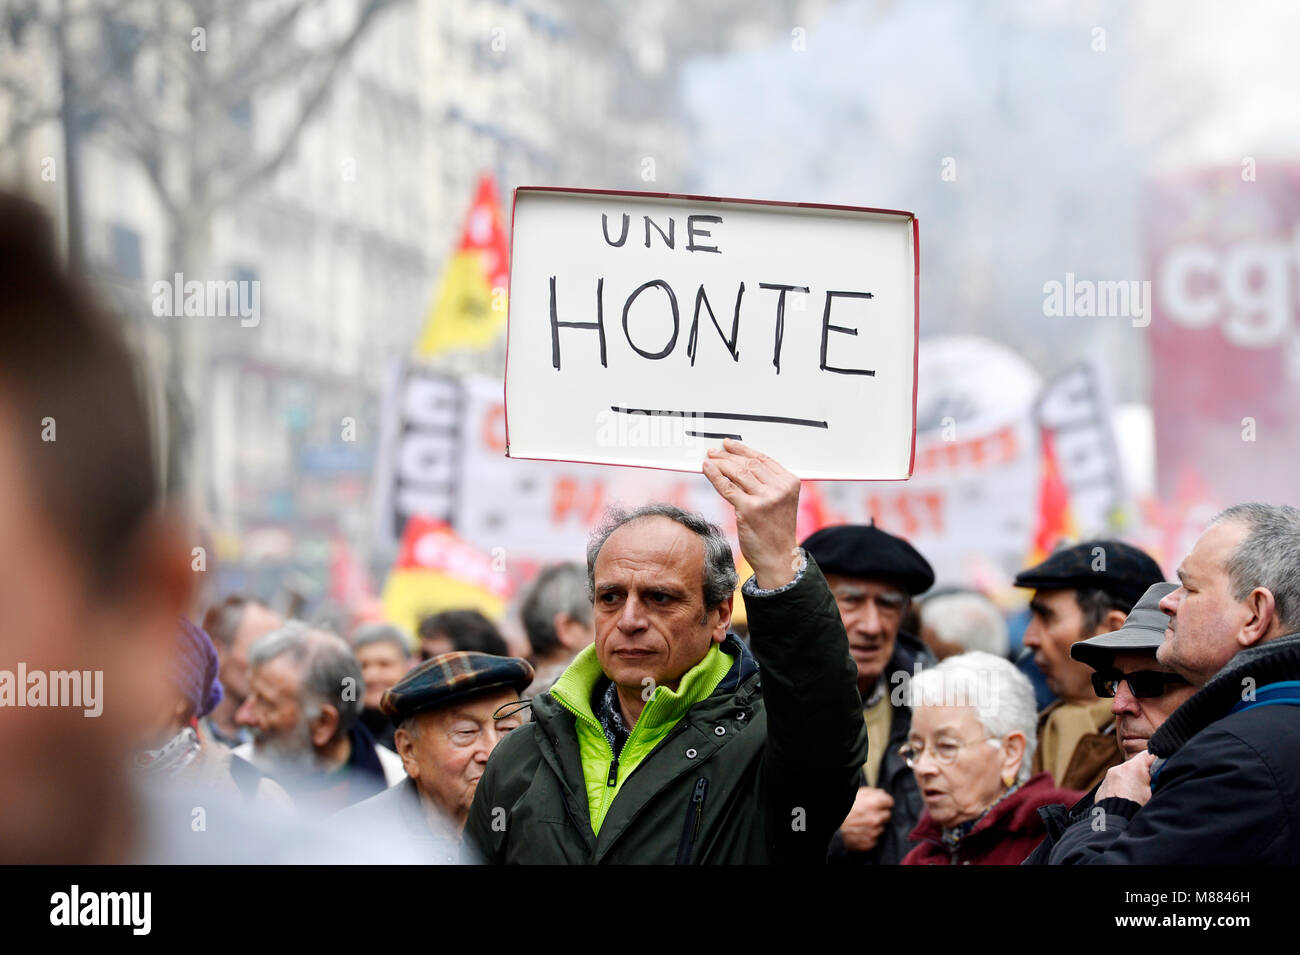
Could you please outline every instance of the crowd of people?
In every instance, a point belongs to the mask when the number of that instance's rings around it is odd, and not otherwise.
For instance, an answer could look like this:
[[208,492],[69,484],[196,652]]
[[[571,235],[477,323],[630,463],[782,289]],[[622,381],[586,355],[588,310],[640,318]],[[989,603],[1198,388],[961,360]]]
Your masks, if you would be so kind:
[[[1216,516],[1168,582],[1152,557],[1117,539],[1065,545],[1015,578],[1030,600],[1022,654],[1011,652],[1005,615],[981,594],[936,589],[932,566],[909,542],[873,525],[830,526],[797,541],[799,480],[774,459],[731,439],[708,452],[703,473],[735,513],[740,556],[714,524],[671,504],[609,511],[591,538],[585,560],[544,569],[518,607],[530,653],[513,657],[495,623],[471,609],[429,614],[414,634],[382,621],[335,632],[326,623],[285,618],[252,595],[224,595],[198,614],[185,526],[162,503],[148,425],[130,354],[93,300],[57,263],[43,220],[23,203],[0,196],[0,604],[0,670],[104,675],[105,701],[95,719],[74,706],[6,704],[0,715],[0,847],[8,862],[784,863],[850,865],[1300,862],[1300,509],[1248,502]],[[737,598],[745,602],[746,626],[732,622]],[[753,570],[741,582],[737,555]]]

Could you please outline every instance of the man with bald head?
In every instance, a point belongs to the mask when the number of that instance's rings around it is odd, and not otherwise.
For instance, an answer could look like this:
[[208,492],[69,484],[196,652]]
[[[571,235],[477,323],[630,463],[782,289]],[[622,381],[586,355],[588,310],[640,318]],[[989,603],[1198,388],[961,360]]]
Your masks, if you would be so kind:
[[1097,793],[1094,812],[1065,831],[1050,855],[1054,864],[1300,864],[1300,624],[1300,508],[1253,503],[1233,506],[1217,516],[1178,568],[1180,586],[1158,603],[1170,620],[1155,659],[1198,688],[1151,736],[1146,750],[1109,771]]
[[249,651],[249,693],[235,715],[238,723],[251,729],[253,740],[234,751],[282,783],[298,804],[318,813],[330,813],[367,798],[406,777],[400,757],[379,745],[359,719],[364,695],[364,683],[359,665],[347,644],[334,634],[312,628],[300,621],[291,621],[257,641]]

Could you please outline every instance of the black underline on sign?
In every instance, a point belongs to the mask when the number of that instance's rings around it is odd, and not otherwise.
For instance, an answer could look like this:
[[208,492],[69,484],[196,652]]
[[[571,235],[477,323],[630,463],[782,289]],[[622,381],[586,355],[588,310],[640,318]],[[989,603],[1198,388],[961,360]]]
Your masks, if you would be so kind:
[[693,412],[665,410],[623,408],[611,405],[611,410],[618,413],[717,419],[727,419],[796,425],[827,429],[829,424],[823,420],[735,413],[727,413],[700,411]]
[[742,435],[733,433],[713,432],[705,432],[686,430],[686,435],[708,438],[731,438],[737,440],[743,440]]

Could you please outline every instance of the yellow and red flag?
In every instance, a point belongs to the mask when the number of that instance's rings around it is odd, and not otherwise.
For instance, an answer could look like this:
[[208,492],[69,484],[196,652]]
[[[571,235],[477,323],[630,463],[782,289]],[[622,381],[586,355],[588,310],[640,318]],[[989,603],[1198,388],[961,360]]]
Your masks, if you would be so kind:
[[406,523],[398,555],[384,585],[382,599],[386,619],[415,633],[422,618],[431,614],[452,609],[476,609],[495,621],[503,617],[509,592],[508,578],[503,568],[498,569],[493,558],[461,539],[445,522],[412,515]]
[[1052,433],[1049,429],[1041,429],[1041,455],[1042,461],[1037,518],[1031,551],[1027,566],[1034,566],[1046,559],[1063,540],[1072,541],[1077,537],[1077,528],[1069,503],[1069,491],[1061,475]]
[[482,348],[491,344],[505,327],[509,268],[507,243],[495,182],[490,174],[480,176],[475,197],[465,219],[459,243],[443,273],[433,306],[415,348],[416,358],[430,358],[457,348]]

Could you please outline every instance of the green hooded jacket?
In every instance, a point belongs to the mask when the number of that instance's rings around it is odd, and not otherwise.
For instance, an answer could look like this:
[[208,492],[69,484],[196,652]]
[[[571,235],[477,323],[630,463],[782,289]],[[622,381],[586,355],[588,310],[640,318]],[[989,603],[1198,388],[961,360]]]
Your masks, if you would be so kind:
[[675,694],[661,687],[646,705],[616,761],[591,709],[590,694],[600,674],[593,647],[579,656],[551,689],[533,699],[533,721],[508,734],[497,746],[478,785],[465,830],[466,857],[494,863],[556,864],[595,863],[824,863],[829,840],[852,806],[868,744],[855,670],[836,604],[816,563],[809,557],[804,571],[790,588],[758,597],[745,592],[752,651],[731,634],[683,677]]

